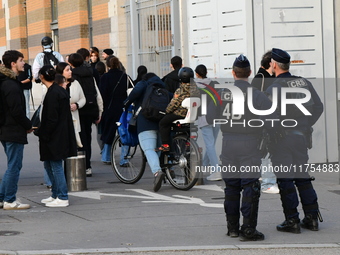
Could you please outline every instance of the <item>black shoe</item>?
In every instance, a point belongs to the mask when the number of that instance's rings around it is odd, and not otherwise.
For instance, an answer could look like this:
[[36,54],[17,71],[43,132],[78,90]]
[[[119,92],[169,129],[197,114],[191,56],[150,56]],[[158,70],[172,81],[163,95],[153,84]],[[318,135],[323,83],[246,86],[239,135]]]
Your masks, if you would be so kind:
[[292,218],[293,219],[286,220],[281,224],[276,227],[278,231],[285,232],[289,232],[298,234],[301,233],[300,225],[300,221],[301,220]]
[[260,232],[253,228],[244,228],[246,229],[241,229],[239,233],[240,237],[239,240],[242,241],[260,241],[264,240],[265,237],[263,233]]
[[227,221],[227,226],[228,230],[227,235],[231,237],[232,238],[234,238],[239,237],[239,231],[240,233],[239,227],[240,227],[238,222],[231,222]]
[[305,217],[302,221],[300,225],[303,228],[308,229],[314,231],[318,231],[319,229],[318,224],[318,220],[316,214],[313,218],[313,216],[309,214],[307,215],[305,215]]
[[231,236],[229,237],[233,238],[239,237],[239,230],[228,230],[227,235],[227,236]]
[[154,184],[154,188],[152,189],[156,192],[161,188],[162,182],[165,176],[164,172],[162,171],[158,171],[155,175]]
[[120,164],[120,167],[129,167],[131,165],[128,163],[123,163],[125,164]]

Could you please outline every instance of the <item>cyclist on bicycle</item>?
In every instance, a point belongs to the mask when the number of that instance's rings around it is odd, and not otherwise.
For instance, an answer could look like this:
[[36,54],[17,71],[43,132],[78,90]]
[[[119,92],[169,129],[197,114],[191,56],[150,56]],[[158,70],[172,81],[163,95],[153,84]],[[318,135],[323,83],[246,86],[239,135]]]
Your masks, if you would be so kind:
[[166,115],[160,120],[159,125],[160,133],[162,141],[162,146],[157,150],[164,151],[169,151],[170,149],[169,143],[171,127],[171,123],[176,120],[180,119],[184,119],[187,113],[188,109],[181,106],[184,99],[190,97],[200,97],[200,92],[196,84],[193,80],[194,76],[194,73],[192,69],[188,67],[183,67],[179,70],[178,75],[181,83],[179,88],[175,92],[173,97],[168,106],[166,110]]
[[[154,150],[160,145],[159,126],[158,122],[151,121],[144,117],[144,115],[136,113],[137,115],[137,131],[138,135],[139,143],[147,159],[149,165],[154,176],[154,185],[153,189],[156,193],[160,188],[163,180],[165,176],[161,168],[158,153]],[[124,104],[126,108],[134,102],[136,111],[137,112],[141,106],[148,86],[156,83],[163,86],[165,89],[165,85],[163,82],[156,74],[152,73],[148,73],[144,75],[142,80],[138,82],[134,88],[129,95]]]

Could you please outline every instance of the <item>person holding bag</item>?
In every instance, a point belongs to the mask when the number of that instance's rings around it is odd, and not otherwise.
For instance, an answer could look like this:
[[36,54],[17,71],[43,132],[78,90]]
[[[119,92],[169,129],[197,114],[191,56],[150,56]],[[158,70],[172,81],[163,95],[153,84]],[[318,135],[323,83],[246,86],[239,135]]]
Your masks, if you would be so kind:
[[77,151],[76,140],[74,131],[73,122],[70,110],[70,103],[69,96],[66,90],[54,82],[56,72],[52,65],[42,66],[39,72],[39,77],[42,82],[47,88],[47,92],[43,101],[43,104],[41,118],[41,123],[38,134],[39,138],[39,142],[40,160],[44,162],[44,166],[52,183],[52,196],[40,201],[48,207],[65,207],[69,205],[68,196],[68,191],[63,166],[63,160],[68,157],[77,156]]
[[134,88],[129,95],[125,102],[125,109],[128,109],[131,104],[134,103],[136,111],[134,118],[136,118],[137,122],[137,131],[138,135],[139,143],[147,159],[147,161],[154,176],[154,184],[153,189],[156,193],[160,189],[165,175],[162,171],[160,166],[159,155],[155,150],[161,145],[161,138],[159,132],[159,122],[152,121],[148,119],[142,114],[139,111],[146,94],[147,88],[154,84],[158,84],[165,88],[165,84],[156,74],[152,73],[148,73],[142,77],[144,78],[136,84]]
[[116,122],[118,122],[121,115],[123,111],[123,103],[127,96],[127,87],[128,79],[127,74],[120,70],[120,60],[116,57],[110,57],[107,61],[107,65],[110,70],[101,77],[99,89],[102,96],[104,107],[101,122],[101,133],[102,131],[101,139],[104,143],[101,160],[105,164],[111,164],[111,147],[117,130],[117,126]]

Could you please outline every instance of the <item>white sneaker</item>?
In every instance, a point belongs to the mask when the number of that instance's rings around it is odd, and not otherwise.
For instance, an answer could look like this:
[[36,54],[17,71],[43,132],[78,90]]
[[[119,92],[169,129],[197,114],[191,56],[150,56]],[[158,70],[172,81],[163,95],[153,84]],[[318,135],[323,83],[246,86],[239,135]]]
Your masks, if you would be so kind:
[[47,203],[51,202],[55,200],[55,198],[54,198],[50,196],[51,197],[45,198],[47,199],[42,199],[41,202],[42,203],[46,204]]
[[13,203],[5,202],[4,201],[3,208],[5,210],[23,210],[31,208],[29,204],[24,204],[16,200],[17,201],[11,202]]
[[218,181],[222,180],[222,177],[221,172],[215,172],[213,173],[207,177],[207,180],[210,181]]
[[67,207],[69,205],[69,201],[67,200],[62,200],[58,198],[54,200],[45,204],[48,207]]
[[265,189],[262,190],[263,193],[274,194],[279,194],[279,189],[277,185],[274,185],[269,188]]
[[93,169],[90,168],[86,169],[86,175],[87,177],[91,177],[92,175],[92,170]]

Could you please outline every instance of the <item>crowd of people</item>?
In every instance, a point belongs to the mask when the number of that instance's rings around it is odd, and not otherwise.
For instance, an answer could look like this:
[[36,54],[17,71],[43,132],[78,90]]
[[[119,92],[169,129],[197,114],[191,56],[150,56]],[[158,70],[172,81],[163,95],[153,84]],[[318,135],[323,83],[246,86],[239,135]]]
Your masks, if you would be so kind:
[[[258,110],[267,110],[271,108],[274,91],[290,86],[291,82],[297,80],[311,95],[311,101],[306,104],[311,113],[310,117],[303,115],[291,108],[286,116],[281,115],[279,109],[265,116],[254,114],[248,107],[247,100],[243,101],[245,111],[244,115],[233,115],[232,110],[235,102],[228,89],[214,90],[216,82],[209,78],[206,66],[201,64],[194,69],[183,66],[181,57],[176,56],[171,59],[171,68],[174,70],[162,78],[151,72],[144,65],[137,67],[138,76],[132,81],[123,65],[111,49],[103,49],[101,62],[98,48],[92,46],[90,50],[82,48],[64,58],[61,54],[52,50],[53,42],[50,37],[44,37],[41,42],[44,51],[36,56],[32,68],[24,62],[22,53],[15,50],[6,51],[2,57],[3,64],[0,68],[1,95],[0,100],[0,138],[8,160],[8,168],[3,176],[0,188],[0,205],[4,210],[27,209],[31,206],[22,203],[16,199],[17,186],[22,165],[24,144],[27,144],[27,134],[34,130],[39,139],[40,160],[44,162],[46,184],[51,188],[51,196],[41,201],[48,207],[65,207],[69,205],[67,185],[62,161],[69,157],[76,156],[80,150],[85,152],[86,166],[86,176],[92,177],[91,155],[92,125],[96,124],[101,148],[101,161],[105,164],[111,164],[111,147],[117,131],[117,123],[123,111],[133,103],[136,110],[142,105],[148,87],[155,84],[167,90],[171,99],[166,109],[164,117],[159,121],[150,120],[143,115],[136,113],[138,139],[154,177],[153,189],[156,193],[161,187],[165,175],[160,166],[159,151],[169,151],[171,146],[170,125],[176,120],[185,118],[188,110],[180,105],[186,97],[199,97],[209,89],[219,93],[207,99],[207,114],[198,116],[197,125],[201,131],[204,143],[204,154],[202,164],[216,170],[206,178],[210,181],[224,180],[225,186],[225,197],[224,206],[229,237],[240,237],[240,241],[255,241],[264,239],[264,235],[256,229],[260,194],[261,190],[266,193],[280,193],[285,221],[276,227],[278,231],[300,233],[300,226],[312,230],[318,230],[318,219],[319,211],[316,193],[307,172],[296,177],[293,172],[285,173],[264,173],[260,182],[261,172],[218,172],[218,165],[233,166],[239,169],[243,166],[258,166],[270,164],[274,166],[303,165],[308,162],[308,132],[323,112],[323,104],[309,80],[289,74],[290,56],[286,51],[275,48],[263,55],[261,67],[250,85],[251,68],[247,57],[242,54],[236,58],[233,64],[232,73],[235,81],[234,85],[245,94],[250,88],[254,108]],[[32,127],[29,117],[29,92],[32,86],[32,79],[43,84],[47,91],[42,101],[41,120],[39,127]],[[234,125],[215,125],[214,119],[227,119],[231,124],[233,120],[245,123],[250,119],[294,119],[296,124],[293,128],[284,128],[269,124],[259,127]],[[271,163],[268,161],[269,153],[264,159],[259,147],[259,142],[265,130],[271,137],[269,152],[271,156]],[[223,137],[221,155],[217,155],[216,142],[220,129]],[[298,192],[300,197],[305,217],[300,224],[298,209]],[[129,167],[129,162],[121,162],[121,167]],[[243,225],[239,224],[241,213],[243,217]],[[126,93],[129,88],[133,88],[131,94]],[[219,98],[220,104],[215,102]]]

